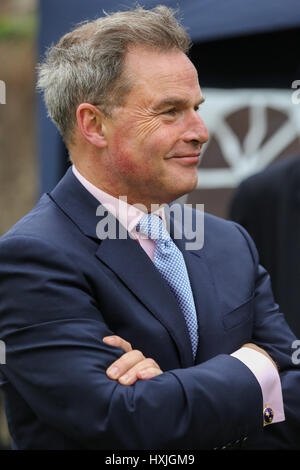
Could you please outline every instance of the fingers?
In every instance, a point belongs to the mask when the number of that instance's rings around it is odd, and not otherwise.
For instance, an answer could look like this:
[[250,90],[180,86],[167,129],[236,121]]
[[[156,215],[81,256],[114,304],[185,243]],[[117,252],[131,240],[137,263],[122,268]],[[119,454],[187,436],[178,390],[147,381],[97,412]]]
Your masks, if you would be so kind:
[[149,379],[154,377],[163,373],[159,367],[158,365],[155,369],[155,367],[150,367],[146,369],[138,370],[136,374],[138,380],[139,379]]
[[272,363],[274,367],[278,370],[278,366],[270,355],[262,348],[253,343],[247,343],[242,346],[243,347],[247,347],[255,350],[266,356]]
[[107,375],[111,378],[115,380],[119,379],[121,377],[127,373],[132,368],[137,364],[145,359],[143,355],[139,350],[133,350],[126,353],[114,362],[111,365],[107,370]]
[[112,346],[118,347],[122,349],[126,352],[128,352],[132,350],[131,344],[120,337],[116,335],[111,335],[113,336],[107,336],[102,339],[102,341]]
[[109,367],[106,372],[109,377],[114,380],[118,380],[121,384],[126,385],[131,385],[139,379],[148,379],[153,377],[162,373],[162,372],[157,364],[153,359],[149,358],[145,358],[141,352],[137,350],[132,350],[124,354]]
[[150,358],[145,358],[141,351],[137,350],[132,350],[131,344],[120,337],[116,335],[113,335],[102,338],[103,342],[112,346],[118,347],[124,350],[126,352],[120,358],[110,365],[106,372],[109,377],[114,380],[118,380],[122,385],[131,385],[139,379],[150,379],[162,373],[162,371],[154,360]]
[[159,367],[154,360],[150,358],[146,358],[134,366],[130,369],[118,379],[121,384],[126,385],[131,385],[135,383],[139,379],[149,379],[154,377],[162,373]]

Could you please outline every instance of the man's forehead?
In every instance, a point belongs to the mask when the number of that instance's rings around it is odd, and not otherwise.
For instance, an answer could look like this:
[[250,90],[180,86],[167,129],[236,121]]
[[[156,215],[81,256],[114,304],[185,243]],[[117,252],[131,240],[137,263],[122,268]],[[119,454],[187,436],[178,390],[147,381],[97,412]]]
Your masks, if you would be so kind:
[[[179,50],[161,51],[152,48],[141,46],[133,46],[127,50],[125,58],[125,67],[128,73],[134,73],[136,79],[146,79],[158,76],[162,79],[170,80],[179,78],[185,79],[187,74],[195,80],[198,79],[196,69],[188,57],[184,53]],[[176,68],[176,76],[173,76],[172,71]]]
[[190,105],[194,106],[200,104],[203,100],[202,94],[199,84],[197,71],[192,63],[186,55],[180,51],[154,51],[153,49],[141,48],[133,48],[127,53],[126,64],[126,75],[134,85],[132,89],[133,94],[138,92],[146,102],[151,102],[151,108],[160,108],[164,106],[171,105],[181,106]]

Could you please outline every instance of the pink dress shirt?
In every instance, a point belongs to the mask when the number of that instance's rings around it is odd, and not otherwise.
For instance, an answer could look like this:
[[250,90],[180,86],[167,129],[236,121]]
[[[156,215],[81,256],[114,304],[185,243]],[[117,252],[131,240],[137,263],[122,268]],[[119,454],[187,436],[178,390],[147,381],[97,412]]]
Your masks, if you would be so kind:
[[[242,347],[230,355],[241,361],[249,368],[256,378],[260,385],[262,391],[263,401],[263,408],[268,407],[272,408],[274,415],[272,423],[283,421],[285,420],[281,384],[279,374],[271,361],[263,354],[253,349],[246,347]],[[128,204],[125,199],[118,199],[103,191],[96,187],[81,175],[73,164],[72,169],[74,174],[80,182],[103,206],[113,214],[126,229],[140,244],[152,261],[154,260],[155,242],[149,239],[144,235],[137,232],[135,228],[142,217],[144,213],[136,207]],[[163,210],[155,212],[161,217],[165,224],[165,216]],[[263,422],[263,409],[262,411],[262,424]]]

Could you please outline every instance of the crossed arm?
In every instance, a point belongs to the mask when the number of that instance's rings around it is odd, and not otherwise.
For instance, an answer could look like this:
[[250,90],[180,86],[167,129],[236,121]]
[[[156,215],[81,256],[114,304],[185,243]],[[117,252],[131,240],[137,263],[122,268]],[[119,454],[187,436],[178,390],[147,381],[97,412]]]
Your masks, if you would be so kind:
[[[140,350],[133,350],[131,344],[120,337],[116,335],[104,337],[102,340],[107,344],[120,348],[124,350],[124,354],[110,365],[106,372],[108,377],[114,380],[118,380],[121,385],[131,385],[140,379],[150,379],[163,373],[158,364],[151,358],[146,358]],[[266,351],[253,343],[247,343],[242,346],[247,347],[261,353],[270,360],[274,367],[278,370],[277,365]]]
[[[22,244],[16,239],[1,243],[0,284],[2,336],[7,343],[8,360],[4,372],[7,379],[19,392],[41,422],[53,427],[75,441],[83,448],[173,448],[212,448],[250,434],[257,434],[262,427],[262,401],[259,385],[250,371],[240,361],[225,354],[221,354],[193,367],[162,371],[157,363],[133,348],[128,342],[117,336],[106,325],[81,276],[70,259],[47,244],[21,238]],[[270,353],[279,363],[283,371],[289,368],[286,343],[290,340],[280,332],[285,329],[280,317],[276,314],[257,321],[254,341],[264,348],[267,343],[265,331],[269,332],[268,344]],[[287,402],[292,403],[291,412],[296,431],[298,427],[297,411],[299,407],[295,392],[299,377],[297,370],[282,376],[287,390]],[[258,296],[264,298],[261,294],[263,279],[258,279]],[[124,375],[129,375],[129,380],[124,383]],[[261,300],[265,311],[266,302]],[[236,406],[242,400],[243,406]],[[267,323],[272,321],[272,329]]]

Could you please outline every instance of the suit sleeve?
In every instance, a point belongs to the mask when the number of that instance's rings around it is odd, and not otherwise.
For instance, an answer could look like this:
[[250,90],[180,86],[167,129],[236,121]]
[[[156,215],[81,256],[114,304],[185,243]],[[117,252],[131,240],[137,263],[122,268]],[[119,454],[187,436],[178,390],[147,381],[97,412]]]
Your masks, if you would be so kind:
[[262,430],[262,398],[259,385],[250,370],[237,359],[224,354],[192,368],[168,371],[150,380],[136,382],[133,386],[127,387],[109,379],[105,372],[108,366],[124,352],[102,342],[101,338],[112,333],[101,317],[101,306],[96,303],[89,281],[78,266],[60,250],[46,242],[35,238],[19,236],[2,239],[0,246],[0,318],[1,338],[6,344],[6,364],[1,367],[4,376],[23,398],[39,419],[62,432],[86,449],[210,449],[230,443]]

